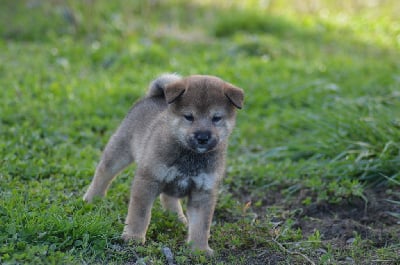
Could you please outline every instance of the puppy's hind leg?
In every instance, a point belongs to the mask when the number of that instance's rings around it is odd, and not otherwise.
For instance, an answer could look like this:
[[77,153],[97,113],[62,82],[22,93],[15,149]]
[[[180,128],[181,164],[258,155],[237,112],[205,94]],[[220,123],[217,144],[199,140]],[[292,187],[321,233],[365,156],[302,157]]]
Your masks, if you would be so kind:
[[89,187],[83,197],[84,201],[91,202],[96,196],[100,197],[104,197],[109,185],[118,172],[119,172],[133,162],[133,157],[131,153],[129,141],[130,140],[115,133],[111,138],[104,151],[101,159],[96,169],[95,174]]
[[182,208],[179,198],[176,198],[168,195],[164,193],[161,193],[160,198],[161,203],[164,209],[167,210],[171,211],[177,214],[178,215],[178,219],[184,224],[187,225],[187,219],[184,214]]

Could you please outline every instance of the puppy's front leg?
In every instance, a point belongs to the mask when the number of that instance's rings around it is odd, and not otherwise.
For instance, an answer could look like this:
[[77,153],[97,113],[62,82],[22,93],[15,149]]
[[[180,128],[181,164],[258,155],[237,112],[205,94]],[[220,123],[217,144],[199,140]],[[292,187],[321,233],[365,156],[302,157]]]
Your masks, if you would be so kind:
[[216,202],[216,191],[193,191],[189,197],[187,215],[188,213],[189,224],[188,243],[191,244],[194,250],[200,250],[205,251],[209,255],[213,255],[213,250],[209,247],[208,243],[208,239],[210,234],[210,230],[211,224]]
[[155,199],[160,193],[160,188],[158,183],[151,180],[147,174],[138,170],[138,172],[134,179],[131,191],[131,195],[128,209],[128,213],[126,218],[125,225],[122,237],[125,241],[132,239],[144,243],[145,241],[145,237],[146,233],[151,217],[151,209]]

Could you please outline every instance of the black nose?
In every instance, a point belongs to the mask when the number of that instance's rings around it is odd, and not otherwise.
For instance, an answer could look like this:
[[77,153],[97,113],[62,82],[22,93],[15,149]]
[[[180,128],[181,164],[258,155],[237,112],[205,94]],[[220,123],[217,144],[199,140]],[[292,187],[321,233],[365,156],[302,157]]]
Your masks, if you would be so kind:
[[195,138],[198,144],[203,145],[208,144],[208,143],[211,138],[211,132],[209,131],[199,131],[194,134],[194,138]]

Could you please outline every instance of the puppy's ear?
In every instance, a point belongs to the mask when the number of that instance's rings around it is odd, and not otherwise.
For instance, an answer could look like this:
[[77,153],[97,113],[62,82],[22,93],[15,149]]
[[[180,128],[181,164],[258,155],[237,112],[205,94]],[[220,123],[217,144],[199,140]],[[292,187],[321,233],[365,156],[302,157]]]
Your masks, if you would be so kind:
[[178,81],[178,82],[173,83],[166,86],[165,91],[164,89],[165,98],[168,104],[170,104],[172,103],[182,95],[185,91],[186,90],[185,87],[184,83]]
[[243,90],[239,88],[227,83],[224,88],[224,93],[225,95],[234,106],[239,109],[242,109],[243,105],[244,98],[244,94]]

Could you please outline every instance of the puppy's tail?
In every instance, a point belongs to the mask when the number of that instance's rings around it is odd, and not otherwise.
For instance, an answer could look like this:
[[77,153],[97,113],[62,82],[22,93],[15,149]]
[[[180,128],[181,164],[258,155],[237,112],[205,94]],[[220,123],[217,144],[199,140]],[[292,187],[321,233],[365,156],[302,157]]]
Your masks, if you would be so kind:
[[148,90],[147,97],[151,97],[164,96],[164,90],[167,85],[171,83],[173,83],[182,79],[180,75],[174,74],[164,74],[159,77],[153,81],[151,83]]

